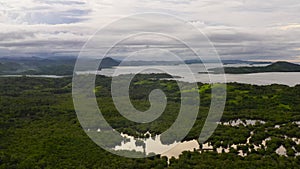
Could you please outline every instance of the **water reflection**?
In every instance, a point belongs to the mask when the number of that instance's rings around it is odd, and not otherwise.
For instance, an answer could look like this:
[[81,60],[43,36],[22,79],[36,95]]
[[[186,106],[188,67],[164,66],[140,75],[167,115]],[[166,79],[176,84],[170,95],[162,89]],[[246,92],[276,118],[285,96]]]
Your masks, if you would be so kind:
[[[193,151],[199,149],[199,143],[195,140],[180,142],[175,142],[171,144],[163,144],[161,140],[160,135],[157,135],[153,137],[152,138],[151,135],[149,132],[145,133],[150,135],[150,136],[149,138],[142,138],[144,139],[139,138],[135,138],[132,136],[126,135],[128,134],[121,133],[121,135],[124,139],[121,143],[121,145],[119,145],[115,146],[114,150],[127,150],[131,151],[136,150],[134,151],[142,152],[149,156],[150,153],[161,154],[162,156],[166,156],[169,158],[173,157],[178,158],[180,154],[184,151]],[[171,149],[166,152],[163,151],[167,149]]]

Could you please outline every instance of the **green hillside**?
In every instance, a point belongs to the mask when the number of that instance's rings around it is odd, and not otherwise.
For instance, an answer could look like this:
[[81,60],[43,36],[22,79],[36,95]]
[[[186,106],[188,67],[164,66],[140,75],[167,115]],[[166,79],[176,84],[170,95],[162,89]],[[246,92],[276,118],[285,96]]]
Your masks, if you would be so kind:
[[[237,67],[224,67],[224,72],[228,74],[241,74],[254,73],[273,72],[300,72],[300,65],[292,63],[281,61],[280,62],[276,62],[270,65],[266,66],[257,66],[249,67],[251,66]],[[213,68],[208,70],[214,73],[218,74],[223,72],[223,69],[221,68]]]

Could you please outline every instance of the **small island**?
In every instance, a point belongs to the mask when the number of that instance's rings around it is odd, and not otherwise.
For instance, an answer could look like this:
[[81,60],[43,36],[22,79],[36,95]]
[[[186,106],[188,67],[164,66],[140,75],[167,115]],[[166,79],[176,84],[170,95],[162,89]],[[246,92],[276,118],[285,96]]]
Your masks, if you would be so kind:
[[[224,69],[222,68],[215,68],[209,69],[209,72],[215,74],[220,74],[224,73],[229,74],[245,74],[256,73],[275,72],[300,72],[300,65],[293,63],[283,61],[279,61],[271,64],[267,66],[254,66],[232,67],[224,67]],[[201,73],[203,72],[198,72]]]

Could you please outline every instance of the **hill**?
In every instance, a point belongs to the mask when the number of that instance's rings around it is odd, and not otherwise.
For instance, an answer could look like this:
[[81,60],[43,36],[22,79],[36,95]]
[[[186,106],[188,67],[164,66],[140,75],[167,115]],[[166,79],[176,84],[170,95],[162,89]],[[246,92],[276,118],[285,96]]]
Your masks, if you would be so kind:
[[[76,62],[76,58],[66,57],[41,58],[39,57],[18,57],[20,58],[14,57],[10,58],[6,57],[8,58],[0,58],[0,74],[5,75],[40,75],[71,75],[73,74],[74,66]],[[99,67],[100,69],[103,68],[109,68],[114,66],[118,66],[121,62],[108,57],[103,59]],[[87,59],[87,63],[90,62],[94,62],[98,60],[95,60]]]
[[4,72],[17,71],[20,67],[21,65],[17,63],[13,62],[9,62],[3,63],[0,62],[0,72]]
[[[300,72],[300,65],[288,62],[280,61],[278,62],[276,62],[267,66],[257,66],[249,67],[251,66],[237,67],[224,67],[224,72],[227,74],[243,74],[254,73],[273,72]],[[213,72],[212,73],[218,74],[223,73],[223,69],[221,68],[213,68],[208,70]]]
[[107,57],[103,59],[102,60],[100,64],[100,68],[108,68],[112,67],[117,66],[120,64],[120,61],[113,59],[109,57]]
[[[270,64],[273,62],[269,62],[253,61],[237,60],[221,60],[221,61],[223,65],[234,64],[247,64],[251,65],[258,64]],[[190,60],[185,60],[184,62],[187,64],[194,64],[209,63],[219,63],[219,61],[217,60],[206,60],[202,61],[198,59],[194,59]]]

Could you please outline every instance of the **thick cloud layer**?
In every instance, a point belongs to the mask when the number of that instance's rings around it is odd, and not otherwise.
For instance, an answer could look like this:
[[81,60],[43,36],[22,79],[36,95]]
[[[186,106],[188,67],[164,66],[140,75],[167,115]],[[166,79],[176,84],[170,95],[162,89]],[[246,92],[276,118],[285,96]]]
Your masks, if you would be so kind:
[[[117,19],[130,15],[145,12],[159,12],[171,14],[179,17],[191,23],[205,33],[210,39],[223,59],[266,60],[300,60],[300,13],[300,4],[299,0],[271,0],[267,1],[253,0],[229,0],[225,1],[217,0],[124,0],[120,1],[114,0],[11,0],[0,0],[0,57],[15,56],[77,56],[80,49],[88,39],[95,31]],[[145,46],[142,39],[136,42],[132,42],[134,46]],[[121,57],[126,54],[125,50],[119,50],[119,53],[115,53],[115,56]],[[153,43],[159,46],[159,40],[155,39]],[[176,48],[175,52],[185,52],[179,48]],[[188,37],[193,38],[188,32],[183,32]]]

